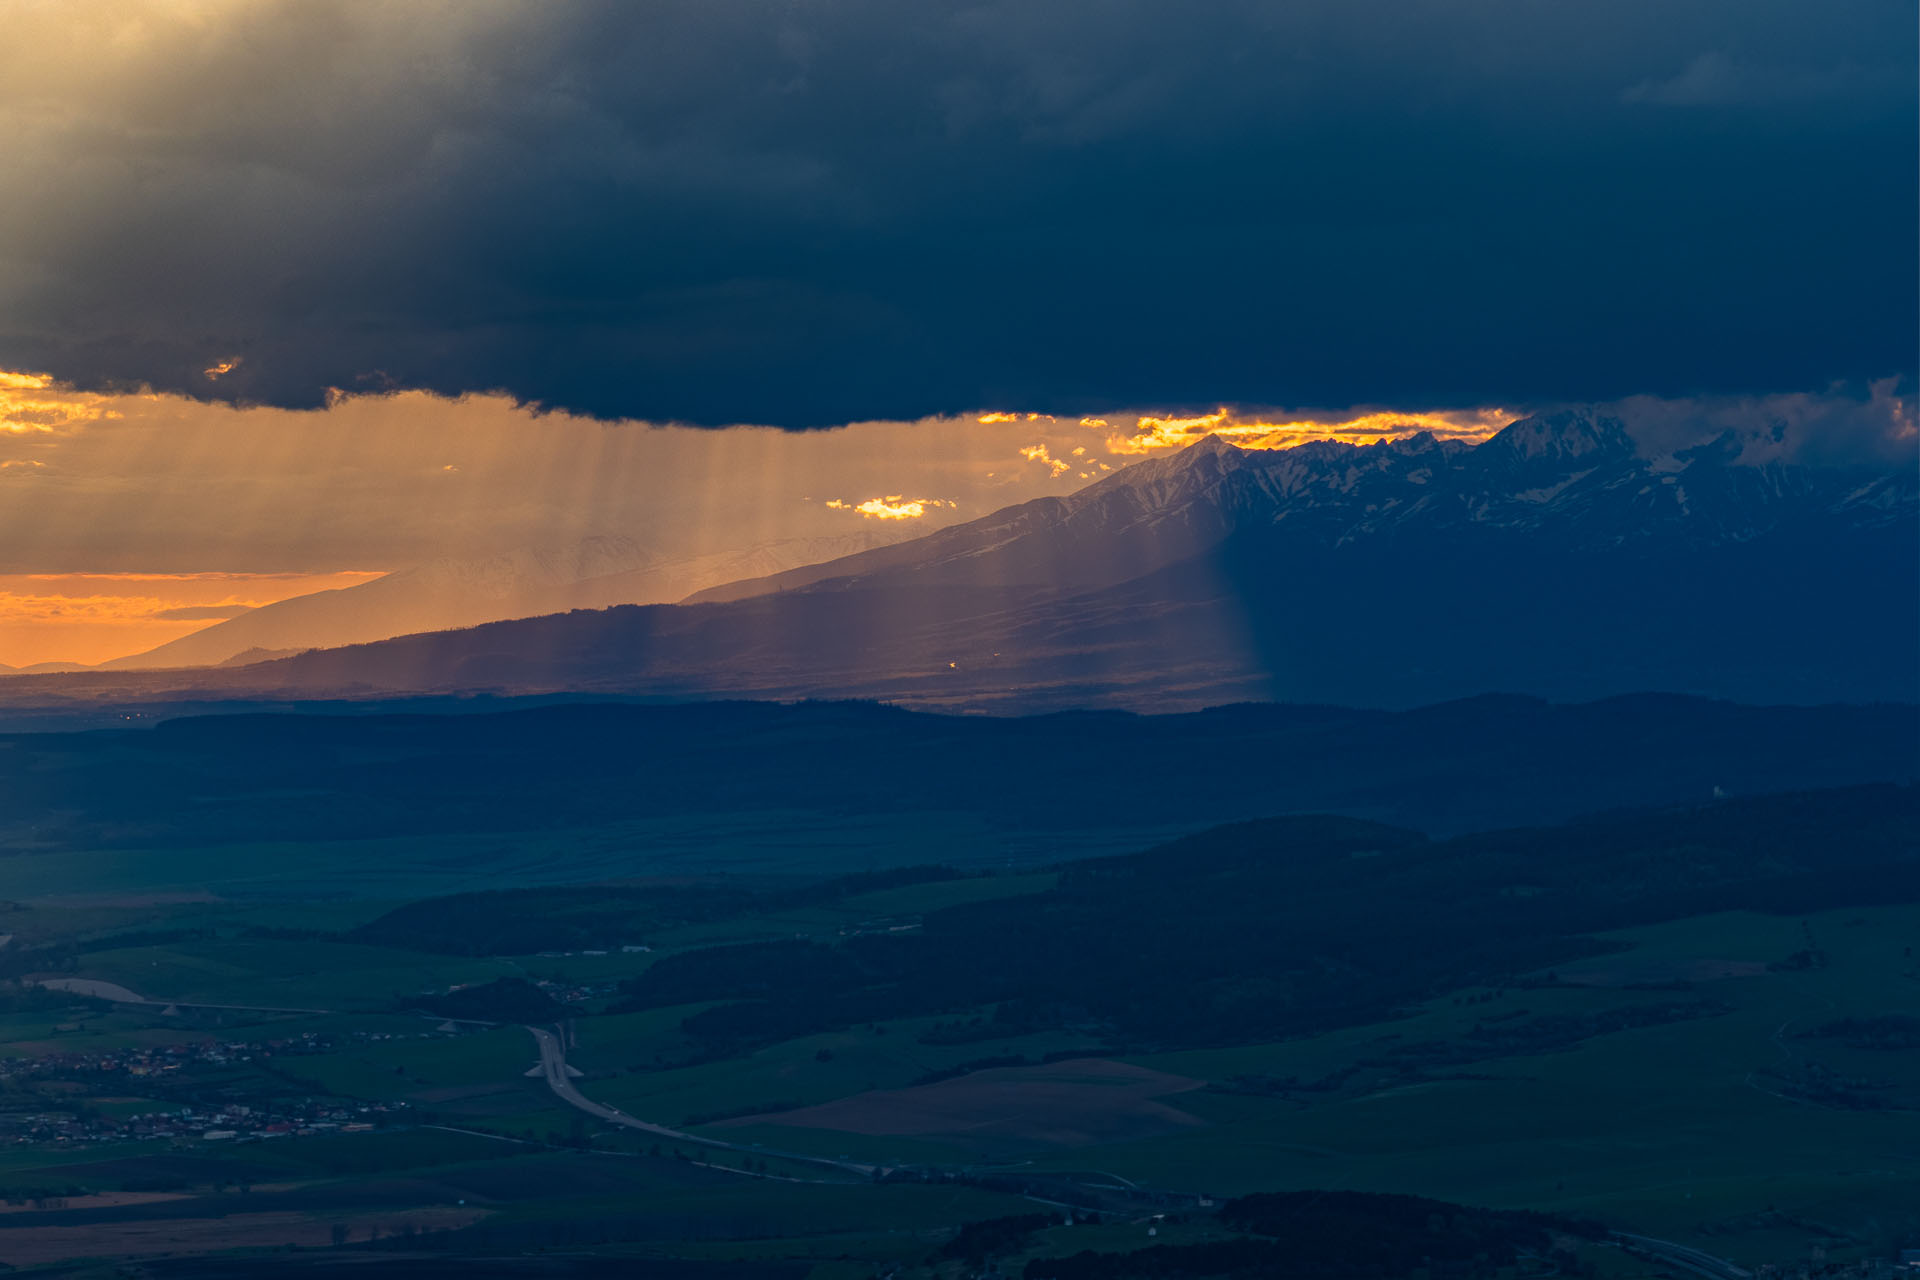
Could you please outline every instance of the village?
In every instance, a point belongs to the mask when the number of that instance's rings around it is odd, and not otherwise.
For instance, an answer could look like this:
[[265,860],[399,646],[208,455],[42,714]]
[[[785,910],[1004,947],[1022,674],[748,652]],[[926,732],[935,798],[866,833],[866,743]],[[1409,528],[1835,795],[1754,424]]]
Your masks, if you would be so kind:
[[[274,1058],[330,1053],[339,1046],[335,1039],[308,1032],[299,1035],[255,1041],[201,1040],[170,1044],[0,1059],[0,1142],[15,1146],[96,1144],[165,1139],[204,1142],[239,1142],[318,1133],[366,1131],[392,1122],[408,1110],[405,1101],[368,1101],[312,1096],[281,1096],[284,1083],[268,1073]],[[352,1042],[401,1039],[393,1033],[369,1032],[346,1038]],[[233,1068],[258,1066],[263,1072],[237,1073]]]

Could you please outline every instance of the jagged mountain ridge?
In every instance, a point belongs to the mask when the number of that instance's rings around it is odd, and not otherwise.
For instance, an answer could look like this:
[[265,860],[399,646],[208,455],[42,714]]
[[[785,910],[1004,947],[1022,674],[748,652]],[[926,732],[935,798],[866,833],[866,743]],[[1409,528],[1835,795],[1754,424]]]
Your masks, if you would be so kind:
[[1278,451],[1241,449],[1211,435],[1177,453],[1132,465],[1067,497],[1034,500],[906,543],[700,593],[689,602],[716,602],[839,580],[850,587],[878,581],[1090,589],[1116,584],[1188,558],[1240,531],[1271,527],[1316,547],[1479,533],[1525,534],[1570,551],[1678,538],[1700,546],[1747,540],[1785,524],[1911,519],[1916,506],[1914,476],[1861,469],[1816,469],[1771,461],[1749,466],[1721,443],[1658,457],[1642,457],[1619,420],[1572,410],[1519,420],[1479,446],[1421,435],[1367,445],[1321,440]]

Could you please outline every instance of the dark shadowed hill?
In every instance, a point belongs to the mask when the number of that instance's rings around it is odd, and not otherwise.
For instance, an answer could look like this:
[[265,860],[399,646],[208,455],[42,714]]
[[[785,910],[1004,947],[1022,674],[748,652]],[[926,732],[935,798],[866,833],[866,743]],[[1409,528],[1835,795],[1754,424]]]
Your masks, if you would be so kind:
[[1799,913],[1920,898],[1920,797],[1912,787],[1885,786],[1780,795],[1429,842],[1413,830],[1325,817],[1302,817],[1221,827],[1141,853],[1068,864],[1045,892],[933,911],[913,934],[853,936],[836,945],[785,939],[675,953],[624,984],[633,1010],[729,1001],[686,1019],[687,1030],[730,1047],[911,1014],[993,1007],[1004,1031],[1098,1021],[1121,1043],[1169,1046],[1258,1042],[1388,1017],[1409,1003],[1478,983],[1496,983],[1608,950],[1594,933],[1722,911]]
[[[513,876],[549,882],[640,873],[652,865],[648,831],[688,829],[694,868],[770,860],[767,850],[795,849],[827,871],[948,861],[1050,860],[1090,846],[1086,832],[1112,832],[1118,840],[1286,813],[1333,812],[1443,833],[1560,819],[1602,810],[1915,776],[1914,710],[1900,707],[1760,708],[1651,695],[1569,707],[1516,697],[1485,698],[1397,713],[1310,707],[1243,706],[1165,718],[1091,712],[1022,718],[940,716],[862,704],[575,706],[471,716],[233,716],[177,720],[150,730],[0,736],[0,848],[17,852],[434,837],[476,832],[504,850],[547,849]],[[591,875],[570,863],[571,832],[617,828],[627,834],[599,842]],[[817,831],[844,829],[851,814],[869,830],[859,847],[809,849]]]

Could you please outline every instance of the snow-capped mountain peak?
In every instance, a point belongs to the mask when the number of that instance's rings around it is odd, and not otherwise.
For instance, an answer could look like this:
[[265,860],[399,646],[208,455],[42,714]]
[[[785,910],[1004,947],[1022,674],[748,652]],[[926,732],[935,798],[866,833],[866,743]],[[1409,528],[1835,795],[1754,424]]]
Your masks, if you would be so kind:
[[1597,415],[1588,409],[1569,409],[1520,419],[1508,425],[1480,447],[1489,460],[1503,456],[1528,462],[1548,461],[1558,463],[1624,458],[1633,455],[1635,445],[1619,418]]

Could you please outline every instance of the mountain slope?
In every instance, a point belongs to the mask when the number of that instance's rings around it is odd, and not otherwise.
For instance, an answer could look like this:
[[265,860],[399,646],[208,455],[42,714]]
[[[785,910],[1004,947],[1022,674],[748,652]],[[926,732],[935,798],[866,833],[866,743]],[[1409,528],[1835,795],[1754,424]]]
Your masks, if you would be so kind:
[[1170,710],[1252,698],[1402,707],[1494,689],[1571,700],[1653,689],[1763,702],[1920,699],[1911,641],[1920,629],[1920,491],[1912,473],[1745,463],[1731,447],[1644,458],[1616,422],[1575,412],[1521,421],[1477,448],[1421,437],[1363,447],[1327,442],[1262,453],[1211,441],[1131,467],[1069,497],[1028,503],[921,538],[694,596],[690,603],[524,619],[322,652],[110,692],[79,677],[37,687],[116,697],[163,687],[204,696],[370,696],[402,691],[615,692],[655,696],[862,697],[997,710],[1098,705]]
[[628,538],[599,536],[559,548],[531,548],[479,559],[442,558],[356,586],[306,594],[263,606],[147,651],[101,664],[100,671],[217,665],[251,653],[256,660],[293,651],[366,643],[401,635],[468,627],[498,620],[620,605],[671,601],[716,583],[783,570],[864,550],[887,535],[863,532],[832,537],[790,539],[740,551],[666,560]]
[[1517,421],[1479,447],[1437,440],[1428,434],[1363,447],[1323,440],[1283,450],[1241,450],[1212,435],[1175,454],[1130,466],[1068,497],[1035,500],[903,544],[700,593],[690,603],[719,602],[838,581],[844,585],[955,585],[1092,590],[1130,580],[1198,554],[1241,530],[1275,529],[1308,548],[1491,534],[1524,537],[1568,552],[1662,542],[1708,545],[1743,541],[1794,521],[1849,524],[1912,520],[1917,506],[1912,474],[1741,464],[1738,450],[1711,446],[1662,457],[1642,457],[1618,421],[1570,411]]
[[[1136,581],[1077,595],[985,588],[820,587],[707,606],[654,606],[530,619],[305,655],[248,669],[220,687],[266,693],[453,691],[642,693],[656,696],[857,697],[1006,711],[1098,705],[1169,711],[1250,699],[1398,707],[1499,689],[1570,701],[1652,689],[1759,702],[1916,701],[1911,643],[1920,619],[1910,588],[1920,570],[1910,535],[1870,535],[1813,546],[1772,540],[1681,553],[1596,553],[1573,560],[1506,548],[1460,558],[1444,545],[1415,555],[1343,547],[1314,557],[1252,533]],[[1831,572],[1843,557],[1858,562],[1850,576]]]
[[884,581],[899,585],[1010,588],[1086,589],[1123,581],[1182,558],[1218,541],[1232,527],[1224,512],[1205,500],[1240,463],[1242,452],[1210,437],[1175,456],[1138,463],[1069,496],[1034,499],[914,540],[758,579],[724,584],[690,596],[687,603],[714,603],[806,587],[827,580]]

